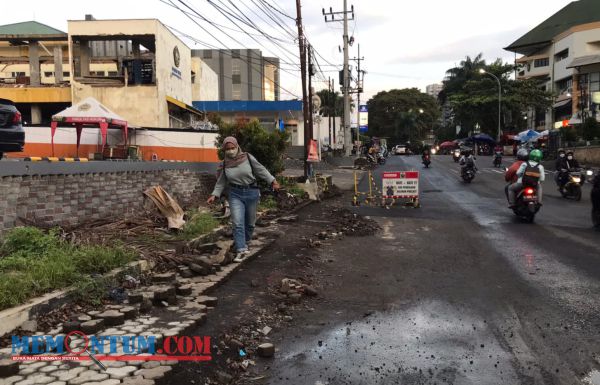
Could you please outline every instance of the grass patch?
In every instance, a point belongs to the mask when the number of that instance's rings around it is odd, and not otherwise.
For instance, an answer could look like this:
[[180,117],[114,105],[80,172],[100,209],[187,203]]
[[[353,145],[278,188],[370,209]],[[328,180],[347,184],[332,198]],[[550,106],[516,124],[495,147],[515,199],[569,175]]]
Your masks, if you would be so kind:
[[207,233],[208,233],[220,225],[220,221],[214,218],[212,214],[208,212],[197,212],[193,211],[188,214],[189,218],[183,228],[178,237],[180,239],[187,240],[191,240]]
[[274,197],[269,195],[270,196],[266,196],[262,197],[259,203],[258,208],[259,211],[263,211],[273,209],[277,209],[277,203]]
[[110,246],[74,246],[63,240],[58,235],[58,231],[52,230],[47,233],[39,229],[31,227],[19,227],[9,231],[0,244],[0,310],[21,304],[33,297],[83,282],[92,274],[102,274],[121,266],[135,259],[135,254],[120,244]]
[[279,177],[278,180],[281,186],[286,189],[287,192],[293,195],[298,197],[302,197],[306,194],[305,190],[302,189],[298,187],[298,183],[294,178],[284,177]]

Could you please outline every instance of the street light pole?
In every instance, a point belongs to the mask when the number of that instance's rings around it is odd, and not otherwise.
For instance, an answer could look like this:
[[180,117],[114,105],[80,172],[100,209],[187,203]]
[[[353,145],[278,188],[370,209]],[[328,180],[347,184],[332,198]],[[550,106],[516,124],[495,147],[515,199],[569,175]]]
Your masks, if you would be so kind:
[[498,126],[497,137],[497,141],[500,142],[501,136],[501,98],[502,92],[501,83],[499,78],[493,74],[488,72],[484,69],[479,69],[480,74],[485,74],[489,75],[495,79],[497,81],[498,85],[499,92],[498,97]]

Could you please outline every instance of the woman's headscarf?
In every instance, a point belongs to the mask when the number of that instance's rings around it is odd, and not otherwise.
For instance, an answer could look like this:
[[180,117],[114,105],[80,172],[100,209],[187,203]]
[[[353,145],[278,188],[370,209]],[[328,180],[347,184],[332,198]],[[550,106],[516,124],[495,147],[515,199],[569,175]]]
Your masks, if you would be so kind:
[[243,152],[242,151],[235,137],[230,136],[225,138],[222,145],[224,150],[226,145],[230,143],[235,145],[237,149],[237,154],[234,158],[230,158],[226,156],[224,158],[224,168],[230,168],[235,167],[241,164],[246,161],[248,157],[247,153]]

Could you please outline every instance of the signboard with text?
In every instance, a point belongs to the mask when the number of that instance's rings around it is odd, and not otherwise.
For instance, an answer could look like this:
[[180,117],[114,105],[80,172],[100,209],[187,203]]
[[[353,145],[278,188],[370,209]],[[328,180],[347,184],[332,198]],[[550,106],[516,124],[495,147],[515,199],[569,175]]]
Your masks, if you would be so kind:
[[359,108],[359,132],[362,133],[366,133],[368,130],[368,110],[367,105],[360,105]]
[[390,198],[394,199],[401,198],[413,198],[417,199],[419,196],[419,171],[401,171],[399,172],[384,172],[382,176],[382,190],[383,198]]

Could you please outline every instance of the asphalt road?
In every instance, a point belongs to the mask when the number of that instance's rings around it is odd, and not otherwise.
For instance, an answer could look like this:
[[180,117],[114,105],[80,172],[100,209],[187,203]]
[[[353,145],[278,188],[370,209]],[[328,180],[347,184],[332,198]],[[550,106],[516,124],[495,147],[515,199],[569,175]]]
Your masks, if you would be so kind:
[[[349,238],[319,250],[322,258],[335,258],[335,267],[323,267],[324,291],[312,311],[300,314],[294,327],[275,333],[279,348],[277,359],[269,364],[273,384],[600,384],[600,234],[591,228],[589,186],[584,188],[584,198],[581,202],[567,201],[558,195],[550,172],[546,182],[544,204],[534,224],[520,223],[506,206],[502,171],[493,169],[489,156],[478,159],[479,172],[471,185],[459,181],[458,167],[448,156],[434,156],[431,169],[423,169],[419,157],[390,157],[388,163],[374,172],[376,181],[382,171],[421,170],[421,207],[417,209],[395,206],[389,209],[363,206],[355,209],[357,213],[375,219],[383,229],[377,236],[362,238]],[[366,191],[366,180],[360,186]]]

